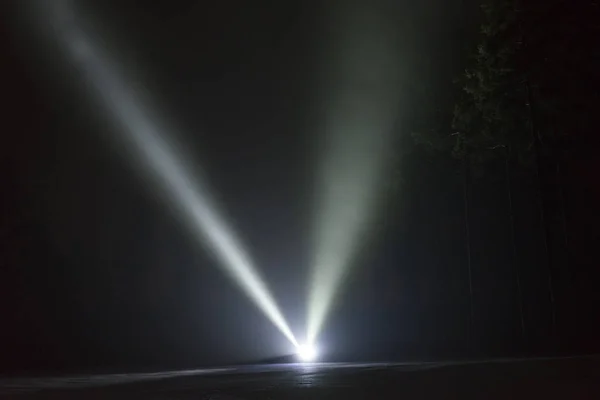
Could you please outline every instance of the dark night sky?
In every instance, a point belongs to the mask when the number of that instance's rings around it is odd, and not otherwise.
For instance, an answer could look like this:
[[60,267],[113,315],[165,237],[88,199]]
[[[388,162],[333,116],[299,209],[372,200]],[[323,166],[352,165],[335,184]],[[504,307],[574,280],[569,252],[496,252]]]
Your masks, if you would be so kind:
[[[222,273],[211,256],[189,234],[166,200],[157,196],[116,149],[104,139],[112,128],[86,97],[71,68],[56,60],[57,48],[15,13],[2,30],[2,53],[9,70],[2,74],[4,93],[14,109],[4,121],[1,156],[3,239],[0,351],[3,371],[108,368],[159,368],[236,362],[280,355],[287,345],[283,337]],[[316,104],[320,91],[317,79],[327,27],[321,2],[227,2],[114,0],[88,9],[108,45],[122,50],[117,53],[178,128],[176,135],[201,167],[222,209],[266,278],[293,329],[303,330],[315,177]],[[403,193],[394,200],[392,221],[373,238],[370,250],[362,254],[321,339],[330,350],[357,358],[434,357],[464,354],[468,324],[460,178],[456,162],[415,152],[402,163]],[[380,1],[380,6],[398,20],[405,57],[402,111],[413,116],[435,113],[435,102],[443,102],[465,48],[466,11],[437,0],[416,3]],[[505,354],[513,350],[518,336],[514,292],[505,204],[497,199],[496,189],[503,181],[493,178],[480,184],[474,202],[474,258],[479,338],[488,353]],[[547,337],[548,311],[538,224],[527,178],[517,181],[522,261],[532,265],[524,279],[531,297],[528,316],[534,343]],[[398,143],[409,148],[408,126],[398,125]]]

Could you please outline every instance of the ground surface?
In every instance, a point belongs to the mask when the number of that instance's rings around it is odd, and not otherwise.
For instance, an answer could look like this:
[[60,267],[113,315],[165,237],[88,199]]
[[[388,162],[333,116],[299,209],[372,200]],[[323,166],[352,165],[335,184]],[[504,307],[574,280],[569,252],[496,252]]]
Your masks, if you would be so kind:
[[0,399],[198,399],[202,400],[265,399],[446,399],[600,399],[600,357],[581,358],[521,360],[499,360],[483,362],[461,362],[393,364],[337,364],[248,366],[217,369],[178,371],[147,374],[120,374],[54,378],[8,379],[0,380]]

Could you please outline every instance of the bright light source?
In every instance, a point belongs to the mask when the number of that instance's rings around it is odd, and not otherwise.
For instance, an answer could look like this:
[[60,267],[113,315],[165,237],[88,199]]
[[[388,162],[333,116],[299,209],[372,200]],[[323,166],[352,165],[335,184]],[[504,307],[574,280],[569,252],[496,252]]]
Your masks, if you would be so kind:
[[126,80],[114,65],[109,62],[109,57],[102,53],[101,46],[92,42],[93,35],[85,33],[76,22],[73,11],[64,0],[39,3],[53,8],[44,12],[43,19],[52,19],[52,28],[70,61],[77,65],[88,83],[93,89],[102,108],[109,110],[110,114],[123,130],[125,142],[130,151],[133,160],[140,161],[145,170],[161,190],[182,213],[196,237],[213,250],[226,271],[245,293],[289,340],[292,344],[297,345],[296,340],[263,281],[253,266],[248,256],[220,216],[198,174],[191,174],[180,151],[176,151],[166,137],[167,129],[159,124],[154,113],[143,105],[142,99],[126,84]]
[[313,346],[308,344],[304,344],[297,347],[297,354],[299,358],[302,362],[311,362],[315,360],[317,358],[318,354],[316,347]]
[[381,191],[380,185],[383,173],[390,155],[390,136],[397,113],[398,71],[401,67],[398,60],[394,35],[397,31],[393,21],[381,10],[367,2],[331,2],[333,9],[330,44],[324,55],[327,64],[323,71],[330,71],[317,86],[324,89],[328,95],[319,95],[325,101],[318,109],[327,110],[319,137],[323,140],[319,147],[321,160],[316,191],[317,201],[314,229],[314,251],[309,289],[307,339],[310,344],[316,340],[360,246],[364,243],[369,224],[373,219]]

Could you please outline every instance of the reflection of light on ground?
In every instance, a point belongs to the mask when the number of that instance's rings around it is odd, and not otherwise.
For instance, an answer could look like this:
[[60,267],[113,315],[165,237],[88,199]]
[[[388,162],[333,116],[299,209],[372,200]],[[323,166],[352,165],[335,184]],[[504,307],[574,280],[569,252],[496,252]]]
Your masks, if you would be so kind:
[[97,387],[117,384],[150,381],[177,377],[206,375],[211,374],[222,374],[235,371],[235,368],[214,368],[210,369],[200,369],[176,371],[170,371],[150,373],[125,373],[121,374],[87,375],[64,377],[30,378],[0,379],[0,392],[20,392],[37,391],[45,389],[55,389]]

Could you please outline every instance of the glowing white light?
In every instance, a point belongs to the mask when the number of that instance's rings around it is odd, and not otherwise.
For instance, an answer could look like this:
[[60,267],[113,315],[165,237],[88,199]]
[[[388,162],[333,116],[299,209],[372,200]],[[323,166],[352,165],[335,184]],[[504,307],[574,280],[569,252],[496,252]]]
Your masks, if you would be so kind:
[[297,347],[297,354],[299,358],[302,362],[311,362],[317,359],[318,353],[317,349],[313,346],[308,344],[304,344]]
[[149,174],[183,213],[197,237],[213,249],[227,272],[249,297],[293,344],[298,345],[296,340],[263,281],[253,266],[249,258],[239,243],[220,217],[216,207],[211,201],[198,176],[191,176],[181,157],[176,157],[173,146],[166,140],[164,127],[160,127],[156,118],[150,118],[151,114],[118,72],[116,66],[109,64],[109,59],[101,50],[100,46],[94,46],[90,38],[75,22],[72,10],[62,1],[56,0],[45,4],[54,7],[45,17],[53,16],[53,27],[58,39],[65,50],[70,60],[77,65],[95,92],[102,106],[110,110],[115,119],[122,127],[126,135],[126,139],[135,156],[139,157]]
[[344,9],[334,11],[336,22],[331,24],[331,47],[327,49],[326,54],[334,57],[330,61],[322,83],[318,86],[328,88],[330,96],[321,96],[325,102],[320,108],[327,110],[319,138],[324,138],[320,147],[322,163],[319,170],[317,192],[317,212],[315,219],[314,256],[309,286],[307,339],[309,343],[315,341],[333,304],[336,295],[362,242],[365,231],[373,217],[380,191],[380,180],[390,152],[390,135],[397,111],[397,71],[399,67],[397,60],[394,39],[395,28],[391,20],[383,13],[372,9],[372,3],[336,2],[331,4]]

